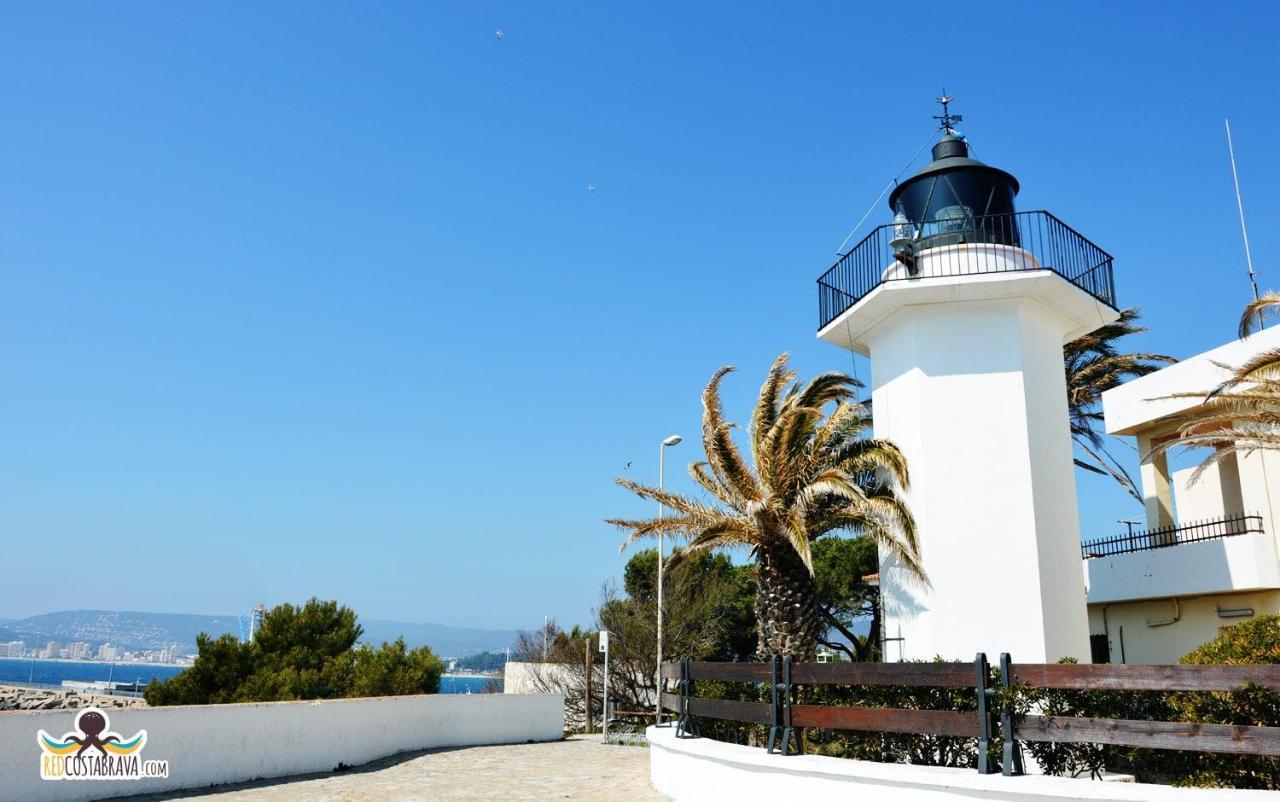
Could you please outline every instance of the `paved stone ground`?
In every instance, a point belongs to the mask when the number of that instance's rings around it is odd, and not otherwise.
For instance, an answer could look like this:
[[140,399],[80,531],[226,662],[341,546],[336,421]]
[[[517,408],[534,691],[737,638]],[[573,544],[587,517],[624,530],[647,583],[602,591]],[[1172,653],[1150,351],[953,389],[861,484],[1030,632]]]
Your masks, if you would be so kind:
[[402,800],[624,800],[640,802],[665,799],[649,784],[649,751],[646,747],[605,745],[598,736],[576,736],[564,741],[536,744],[468,747],[401,754],[348,771],[141,797],[146,800],[205,799],[221,802],[295,802],[398,802]]

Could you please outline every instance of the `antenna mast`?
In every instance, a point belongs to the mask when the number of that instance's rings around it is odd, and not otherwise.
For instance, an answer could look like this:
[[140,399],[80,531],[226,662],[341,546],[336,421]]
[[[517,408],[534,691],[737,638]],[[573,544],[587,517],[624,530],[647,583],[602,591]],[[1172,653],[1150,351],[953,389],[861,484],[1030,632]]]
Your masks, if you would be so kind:
[[1246,254],[1248,273],[1255,302],[1259,297],[1259,293],[1250,250],[1239,182],[1230,128],[1228,119],[1224,119],[1229,150],[1231,164],[1244,245]]

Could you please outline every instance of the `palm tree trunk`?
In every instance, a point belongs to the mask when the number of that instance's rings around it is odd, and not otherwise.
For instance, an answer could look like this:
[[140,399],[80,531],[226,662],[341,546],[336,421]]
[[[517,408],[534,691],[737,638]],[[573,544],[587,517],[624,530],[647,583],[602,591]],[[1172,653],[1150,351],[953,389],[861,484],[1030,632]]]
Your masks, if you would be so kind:
[[770,547],[759,547],[757,554],[758,575],[756,611],[758,623],[758,657],[763,660],[774,654],[791,654],[797,660],[812,660],[816,654],[816,647],[823,629],[817,592],[812,575],[789,543],[783,543]]
[[878,598],[872,604],[872,617],[866,640],[867,651],[864,660],[884,662],[885,658],[882,648],[883,643],[881,631],[882,622],[881,615],[881,605]]

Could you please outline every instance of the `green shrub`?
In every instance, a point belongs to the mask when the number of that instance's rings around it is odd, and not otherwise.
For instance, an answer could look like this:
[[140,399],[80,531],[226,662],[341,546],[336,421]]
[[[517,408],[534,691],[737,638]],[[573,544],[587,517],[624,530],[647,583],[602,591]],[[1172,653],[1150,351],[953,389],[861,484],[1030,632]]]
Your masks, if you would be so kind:
[[[1175,693],[1169,695],[1168,701],[1178,720],[1197,723],[1280,726],[1280,693],[1249,685],[1244,691],[1232,693]],[[1274,757],[1229,755],[1187,752],[1179,754],[1169,761],[1179,775],[1177,784],[1216,787],[1280,790],[1280,759]],[[1181,659],[1183,664],[1222,664],[1231,665],[1280,664],[1280,615],[1265,615],[1225,629],[1217,638],[1202,645]]]
[[214,639],[203,633],[197,638],[198,655],[192,667],[167,680],[155,680],[148,685],[144,698],[151,706],[316,699],[430,693],[437,693],[444,664],[426,646],[409,651],[403,639],[376,649],[355,646],[362,632],[353,611],[333,601],[310,600],[300,608],[285,603],[267,612],[251,643],[242,643],[230,634]]

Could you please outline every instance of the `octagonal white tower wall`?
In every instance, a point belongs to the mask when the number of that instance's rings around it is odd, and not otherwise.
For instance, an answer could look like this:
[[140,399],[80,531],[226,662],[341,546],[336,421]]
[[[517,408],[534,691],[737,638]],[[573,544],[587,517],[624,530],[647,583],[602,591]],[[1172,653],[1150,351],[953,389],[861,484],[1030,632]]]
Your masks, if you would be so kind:
[[[1090,653],[1062,349],[1065,342],[1114,319],[1117,312],[1049,270],[1014,267],[1007,272],[982,272],[992,246],[960,246],[935,249],[946,266],[931,262],[932,250],[918,255],[918,279],[885,281],[820,332],[820,338],[871,356],[874,435],[894,441],[907,456],[912,482],[906,497],[916,519],[927,586],[915,581],[894,558],[881,557],[885,659],[972,659],[976,652],[1010,652],[1020,662],[1053,662],[1065,656],[1088,662]],[[1028,252],[997,245],[1020,264],[1037,264]],[[983,260],[965,272],[964,257]]]

